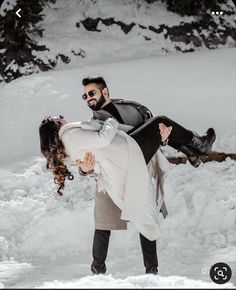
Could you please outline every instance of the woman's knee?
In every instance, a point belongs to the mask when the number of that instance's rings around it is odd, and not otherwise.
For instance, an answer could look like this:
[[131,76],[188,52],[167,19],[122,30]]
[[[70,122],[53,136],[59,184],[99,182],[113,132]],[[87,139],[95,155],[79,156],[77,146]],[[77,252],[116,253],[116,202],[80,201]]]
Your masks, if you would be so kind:
[[170,126],[170,119],[167,117],[163,115],[158,115],[160,116],[153,117],[155,118],[157,123],[160,123],[158,124],[162,123],[167,126]]

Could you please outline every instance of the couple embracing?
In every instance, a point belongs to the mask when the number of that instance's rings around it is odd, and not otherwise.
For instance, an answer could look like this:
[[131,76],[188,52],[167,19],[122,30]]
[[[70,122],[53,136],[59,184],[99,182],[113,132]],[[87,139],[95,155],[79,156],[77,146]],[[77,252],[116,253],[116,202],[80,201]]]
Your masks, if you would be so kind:
[[[83,79],[84,93],[82,97],[92,111],[93,115],[89,121],[69,122],[63,116],[53,117],[46,117],[41,123],[39,128],[41,152],[45,156],[48,168],[53,174],[54,180],[58,187],[57,194],[62,195],[66,179],[72,180],[74,178],[66,164],[67,159],[78,165],[80,174],[95,179],[97,183],[97,193],[95,197],[94,223],[95,229],[93,242],[91,271],[95,274],[104,274],[106,270],[106,260],[111,230],[120,230],[127,229],[127,222],[133,222],[138,229],[139,233],[145,269],[145,273],[158,274],[158,263],[156,247],[156,240],[158,236],[158,223],[160,211],[166,218],[167,212],[164,200],[163,184],[166,171],[169,165],[167,160],[159,149],[161,146],[168,145],[184,153],[187,157],[191,165],[197,168],[201,164],[200,156],[209,154],[216,137],[214,129],[209,127],[205,135],[201,136],[182,126],[165,116],[153,116],[149,109],[136,102],[119,99],[110,99],[109,90],[103,77],[96,76]],[[153,186],[153,177],[157,183]]]

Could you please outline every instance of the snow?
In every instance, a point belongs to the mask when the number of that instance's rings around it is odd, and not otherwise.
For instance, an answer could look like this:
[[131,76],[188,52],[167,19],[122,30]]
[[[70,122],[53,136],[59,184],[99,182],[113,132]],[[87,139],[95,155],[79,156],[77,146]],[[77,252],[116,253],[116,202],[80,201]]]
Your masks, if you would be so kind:
[[[43,12],[45,17],[41,24],[44,31],[42,39],[38,38],[39,43],[46,46],[51,51],[40,52],[35,54],[48,56],[48,58],[55,59],[57,55],[62,54],[70,57],[71,61],[69,67],[78,66],[83,67],[89,64],[105,63],[128,60],[132,58],[141,58],[160,55],[164,55],[168,52],[176,52],[176,45],[184,51],[191,49],[206,49],[204,42],[201,47],[195,47],[192,42],[186,44],[182,42],[172,42],[169,37],[165,38],[166,27],[162,33],[157,33],[151,30],[150,25],[158,29],[162,25],[166,25],[170,27],[184,23],[191,23],[198,20],[198,16],[181,16],[166,9],[166,4],[160,1],[156,1],[151,4],[146,3],[146,1],[120,0],[121,1],[109,0],[109,6],[107,0],[93,1],[67,1],[67,5],[64,0],[57,0],[55,4],[51,4],[45,7]],[[126,35],[119,25],[115,24],[108,26],[99,21],[97,28],[101,32],[88,31],[81,22],[88,17],[95,19],[99,18],[106,19],[114,18],[114,21],[120,21],[128,25],[132,23],[136,24]],[[236,27],[236,14],[233,12],[231,16],[226,14],[219,16],[213,16],[217,24],[220,17],[224,23],[228,23],[232,27]],[[228,0],[226,5],[222,5],[224,11],[234,11],[234,5],[232,1]],[[80,51],[81,48],[85,57],[75,56],[74,51]],[[235,46],[235,41],[231,39],[224,46]],[[58,66],[62,67],[69,66],[59,61]],[[209,31],[205,31],[205,36],[209,36]],[[195,31],[196,35],[201,39],[199,33]]]
[[[173,165],[166,181],[166,200],[169,212],[168,218],[161,223],[161,233],[158,242],[158,254],[160,265],[160,276],[156,277],[139,275],[143,273],[142,259],[136,229],[130,224],[128,231],[120,231],[112,233],[109,252],[107,260],[108,275],[96,277],[90,275],[89,265],[91,261],[91,252],[93,233],[93,196],[95,192],[95,184],[87,178],[79,178],[74,167],[73,173],[77,177],[72,181],[67,183],[65,193],[62,198],[53,195],[54,187],[51,176],[45,169],[45,160],[40,157],[33,157],[28,160],[14,164],[9,170],[2,169],[0,173],[1,178],[0,231],[3,237],[0,241],[0,250],[2,261],[0,265],[0,280],[5,286],[18,287],[63,288],[104,287],[174,287],[192,287],[209,288],[218,286],[210,281],[207,272],[214,263],[223,260],[235,270],[236,236],[235,226],[236,184],[235,178],[236,162],[229,159],[222,163],[213,162],[207,163],[196,170],[189,165]],[[232,283],[227,283],[224,287],[233,287]]]
[[[0,84],[0,237],[0,288],[84,288],[88,287],[105,288],[155,288],[162,287],[185,288],[228,288],[236,286],[236,179],[236,162],[230,159],[220,163],[216,162],[207,163],[196,169],[189,165],[172,165],[165,182],[166,200],[169,213],[168,218],[160,221],[160,236],[157,242],[159,269],[159,276],[145,275],[137,230],[132,224],[128,224],[128,231],[112,231],[107,261],[107,275],[91,276],[92,246],[94,227],[93,212],[96,183],[79,175],[76,167],[70,168],[76,179],[67,182],[63,198],[56,195],[52,175],[45,169],[45,161],[39,151],[38,125],[45,116],[62,114],[72,121],[89,119],[90,112],[81,99],[82,92],[81,79],[87,75],[102,74],[106,80],[112,97],[119,97],[139,101],[149,107],[155,115],[166,115],[187,127],[202,134],[210,127],[215,127],[217,137],[212,150],[236,153],[236,92],[235,47],[216,50],[206,50],[203,45],[200,51],[189,54],[169,55],[166,51],[175,51],[176,44],[149,29],[143,29],[136,24],[127,36],[117,24],[109,27],[99,22],[100,33],[89,32],[81,25],[78,29],[75,24],[88,17],[102,17],[107,18],[116,13],[114,20],[129,24],[133,22],[147,27],[151,25],[157,27],[162,24],[177,25],[194,21],[195,17],[185,17],[166,11],[165,4],[158,1],[151,5],[144,3],[138,8],[139,1],[124,0],[120,1],[110,0],[108,6],[106,1],[66,1],[57,0],[55,4],[44,7],[45,18],[41,23],[45,33],[38,43],[47,46],[51,51],[32,53],[46,62],[60,53],[70,56],[72,62],[65,66],[60,59],[56,70],[23,77],[8,84]],[[230,282],[222,286],[212,283],[209,277],[209,268],[218,261],[224,261],[232,268],[233,276]],[[4,9],[14,9],[16,0],[7,0],[2,4],[0,15],[5,15]],[[235,15],[221,17],[235,28]],[[168,147],[162,149],[166,155],[178,155],[176,151]],[[183,49],[191,49],[193,44],[177,43]],[[235,41],[229,37],[227,46],[235,46]],[[71,51],[81,52],[85,57],[77,57]],[[30,67],[24,67],[21,71],[27,73]],[[8,68],[16,69],[13,61]]]
[[7,1],[3,1],[3,2],[0,7],[0,14],[1,16],[5,16],[5,11],[6,11],[14,9],[15,5],[16,7],[16,2],[18,1],[14,0],[9,0]]
[[[88,119],[90,111],[83,103],[81,97],[82,91],[81,78],[89,74],[102,74],[107,81],[112,96],[140,101],[152,109],[153,113],[167,115],[183,125],[200,133],[204,133],[208,127],[213,126],[218,134],[213,149],[233,153],[236,149],[235,113],[236,109],[235,88],[235,48],[210,51],[202,51],[189,54],[146,58],[107,64],[57,70],[24,77],[8,84],[0,84],[1,99],[0,124],[0,157],[1,161],[0,180],[0,287],[80,288],[84,287],[115,288],[169,287],[184,288],[188,287],[211,288],[220,286],[212,283],[208,275],[211,265],[222,260],[229,265],[234,273],[231,282],[219,287],[233,287],[236,283],[235,271],[236,267],[236,210],[236,162],[228,158],[225,162],[209,162],[196,169],[189,165],[172,165],[165,184],[166,198],[169,214],[167,219],[160,222],[160,237],[157,242],[159,265],[159,276],[145,275],[137,230],[131,223],[127,231],[116,231],[112,232],[107,260],[107,275],[90,276],[91,253],[93,234],[93,210],[96,185],[94,181],[80,176],[75,166],[71,168],[76,179],[67,182],[63,198],[56,195],[52,176],[45,168],[45,161],[39,152],[38,127],[44,116],[63,114],[72,121]],[[165,155],[172,154],[176,151],[165,148]]]
[[[141,57],[153,55],[164,54],[163,46],[168,43],[164,39],[163,34],[160,35],[148,29],[150,25],[157,27],[162,24],[175,25],[179,25],[181,21],[191,23],[195,17],[183,17],[177,14],[167,11],[165,3],[160,2],[149,4],[144,1],[139,6],[137,1],[117,1],[111,0],[108,5],[106,0],[94,2],[80,1],[71,1],[66,7],[63,0],[59,0],[44,9],[45,17],[42,24],[44,31],[44,36],[42,42],[55,54],[62,53],[72,57],[72,66],[77,60],[80,65],[97,62],[119,61],[133,57]],[[119,26],[115,24],[109,27],[99,22],[97,29],[102,31],[99,34],[92,31],[87,31],[81,22],[88,17],[93,18],[103,18],[105,19],[112,18],[116,21],[121,21],[126,24],[137,23],[128,34],[125,34]],[[77,58],[70,52],[77,47],[83,49],[86,53],[86,59]],[[169,43],[169,49],[175,51],[173,44]],[[146,41],[145,36],[153,38],[151,41]],[[145,26],[147,29],[140,28],[139,25]],[[80,23],[79,29],[75,24]],[[63,27],[63,32],[60,28]]]
[[[217,286],[210,283],[188,279],[181,277],[176,276],[164,277],[156,277],[152,275],[148,275],[148,277],[143,275],[139,276],[131,276],[124,279],[115,279],[111,274],[106,276],[101,276],[87,277],[77,280],[79,281],[63,282],[55,280],[54,282],[47,282],[40,286],[40,288],[86,288],[94,288],[94,285],[96,285],[96,288],[106,288],[110,289],[117,288],[152,288],[169,288],[173,287],[182,289],[191,287],[192,288],[196,287],[207,288],[218,288]],[[232,287],[232,283],[231,285],[228,284],[226,288]]]
[[[7,85],[0,84],[1,93],[0,124],[1,128],[0,137],[0,160],[3,165],[20,160],[23,158],[37,155],[39,150],[38,127],[42,119],[47,115],[55,115],[64,114],[69,120],[88,119],[90,111],[83,103],[81,96],[82,92],[81,79],[89,74],[102,74],[107,81],[112,97],[121,97],[139,101],[151,108],[154,115],[166,115],[189,128],[202,134],[211,126],[216,129],[217,139],[214,149],[225,150],[236,152],[236,141],[235,128],[236,118],[235,109],[236,105],[235,92],[235,85],[236,73],[234,64],[236,60],[235,48],[197,52],[193,54],[169,55],[162,57],[148,58],[101,65],[95,65],[79,68],[52,71],[21,78]],[[224,114],[224,122],[221,117],[224,112],[228,112]],[[201,120],[208,120],[207,125]],[[4,129],[7,124],[7,130]]]

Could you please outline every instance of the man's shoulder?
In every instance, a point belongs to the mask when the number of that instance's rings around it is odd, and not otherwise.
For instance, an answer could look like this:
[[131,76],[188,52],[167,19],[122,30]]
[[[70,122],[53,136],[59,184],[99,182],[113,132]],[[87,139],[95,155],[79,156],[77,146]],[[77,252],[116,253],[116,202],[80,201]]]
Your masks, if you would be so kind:
[[152,116],[152,114],[150,110],[147,106],[140,103],[136,101],[124,99],[113,98],[111,99],[110,99],[113,105],[117,107],[124,107],[122,108],[128,107],[132,109],[132,108],[136,110],[140,113],[142,114],[148,112],[148,116],[149,114],[151,118]]
[[123,107],[123,108],[127,107],[135,109],[139,111],[141,109],[139,108],[144,108],[148,110],[149,110],[146,106],[136,101],[132,101],[127,99],[117,99],[113,98],[112,97],[111,102],[115,107]]
[[124,105],[143,106],[143,104],[139,103],[139,102],[126,99],[122,98],[113,98],[111,99],[110,99],[113,104],[118,105]]

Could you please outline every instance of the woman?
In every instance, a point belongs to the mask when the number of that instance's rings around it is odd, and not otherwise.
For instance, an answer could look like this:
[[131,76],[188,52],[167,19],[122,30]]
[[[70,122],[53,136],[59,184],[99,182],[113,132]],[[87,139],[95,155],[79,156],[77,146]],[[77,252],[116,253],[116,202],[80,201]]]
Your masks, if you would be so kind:
[[[62,194],[61,190],[64,186],[65,179],[73,180],[73,176],[69,171],[64,162],[68,157],[75,165],[77,160],[82,158],[87,151],[93,152],[96,157],[95,171],[98,175],[97,179],[98,191],[105,190],[109,195],[115,204],[122,210],[121,219],[132,221],[135,223],[139,231],[150,240],[155,240],[157,237],[158,211],[156,210],[155,197],[151,188],[150,178],[146,164],[148,164],[152,157],[158,149],[162,141],[159,129],[160,121],[163,117],[156,117],[151,119],[135,131],[129,131],[130,127],[122,125],[122,129],[130,132],[131,137],[123,131],[119,130],[118,123],[115,119],[110,118],[105,121],[92,120],[85,122],[78,122],[70,123],[61,116],[57,117],[49,117],[44,119],[41,124],[39,130],[40,135],[41,151],[47,160],[47,168],[53,172],[55,181],[59,186],[58,193]],[[189,131],[173,122],[174,127],[169,137],[176,139],[175,141],[181,144],[185,141],[184,134]],[[208,151],[215,139],[214,134],[210,144],[203,149]],[[178,127],[179,137],[174,134],[177,125]],[[150,132],[152,132],[152,141],[150,138]],[[140,192],[139,196],[136,192]]]

